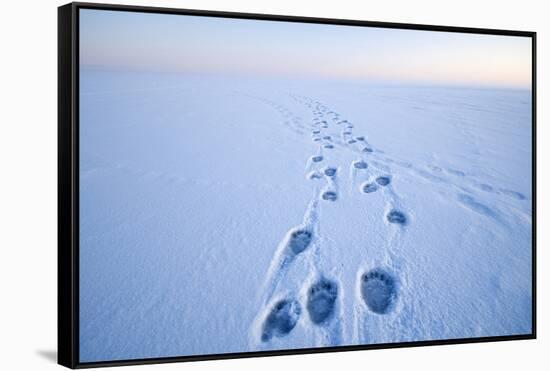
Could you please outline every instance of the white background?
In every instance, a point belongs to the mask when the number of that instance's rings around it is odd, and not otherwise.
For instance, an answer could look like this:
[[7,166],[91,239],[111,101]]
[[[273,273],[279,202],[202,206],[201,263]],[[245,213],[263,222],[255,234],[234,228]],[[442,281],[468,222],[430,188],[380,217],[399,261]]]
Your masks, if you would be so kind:
[[[0,53],[0,93],[2,103],[0,109],[0,368],[4,370],[37,370],[60,369],[55,363],[56,351],[56,233],[57,141],[56,103],[57,65],[57,7],[64,2],[51,0],[3,1],[1,12]],[[203,362],[197,363],[139,366],[141,370],[151,369],[162,370],[273,370],[302,368],[324,370],[337,369],[358,370],[398,368],[432,370],[497,369],[501,370],[540,369],[550,350],[547,285],[548,280],[546,247],[549,241],[548,223],[545,217],[549,199],[544,190],[550,187],[547,162],[550,158],[550,133],[545,126],[546,110],[544,103],[549,76],[544,67],[549,65],[548,41],[550,30],[545,2],[539,0],[507,1],[480,0],[440,1],[433,0],[367,1],[342,0],[327,2],[307,0],[234,0],[150,1],[120,1],[128,4],[336,18],[536,31],[538,35],[538,216],[538,340],[382,350]]]

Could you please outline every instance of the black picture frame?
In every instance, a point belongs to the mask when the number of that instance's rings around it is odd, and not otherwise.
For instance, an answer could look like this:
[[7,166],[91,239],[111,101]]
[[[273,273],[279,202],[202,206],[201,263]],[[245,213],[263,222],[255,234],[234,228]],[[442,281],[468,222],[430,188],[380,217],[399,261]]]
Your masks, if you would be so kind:
[[[58,7],[58,363],[69,368],[82,368],[224,359],[361,350],[406,347],[535,339],[536,335],[536,108],[536,32],[396,23],[260,14],[135,6],[86,3],[77,2]],[[122,360],[82,363],[79,358],[79,166],[79,14],[80,9],[87,9],[216,17],[339,25],[482,34],[531,37],[532,47],[532,206],[533,213],[532,234],[532,330],[531,334],[519,335],[453,339],[377,344],[253,352]]]

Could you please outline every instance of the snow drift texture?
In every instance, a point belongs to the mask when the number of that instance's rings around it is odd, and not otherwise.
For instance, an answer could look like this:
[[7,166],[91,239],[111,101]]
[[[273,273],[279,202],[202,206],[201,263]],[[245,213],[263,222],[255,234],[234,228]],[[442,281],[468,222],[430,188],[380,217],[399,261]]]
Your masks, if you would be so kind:
[[176,356],[524,334],[531,332],[531,104],[529,91],[383,86],[343,83],[93,71],[82,71],[80,126],[80,349],[81,362]]

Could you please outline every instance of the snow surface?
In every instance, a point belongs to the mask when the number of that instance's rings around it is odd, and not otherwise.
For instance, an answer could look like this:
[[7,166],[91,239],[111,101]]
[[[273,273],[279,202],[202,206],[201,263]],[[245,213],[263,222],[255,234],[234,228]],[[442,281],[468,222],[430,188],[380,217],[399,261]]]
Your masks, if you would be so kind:
[[82,362],[332,346],[522,334],[531,332],[531,91],[432,87],[380,86],[333,81],[286,80],[85,70],[81,71],[80,146],[80,356]]

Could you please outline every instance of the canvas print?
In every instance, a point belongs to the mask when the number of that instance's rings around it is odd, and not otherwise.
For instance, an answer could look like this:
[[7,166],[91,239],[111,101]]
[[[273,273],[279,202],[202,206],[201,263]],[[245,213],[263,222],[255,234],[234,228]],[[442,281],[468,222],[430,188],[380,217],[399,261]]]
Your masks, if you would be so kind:
[[532,332],[532,51],[529,37],[259,20],[91,9],[79,10],[79,228],[79,361],[92,362],[456,339],[528,334]]

